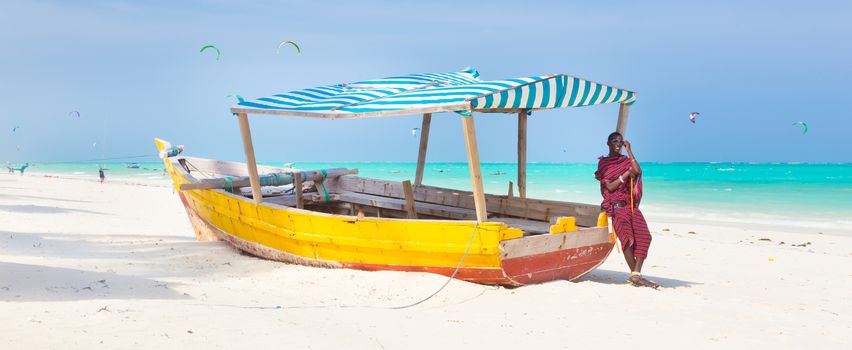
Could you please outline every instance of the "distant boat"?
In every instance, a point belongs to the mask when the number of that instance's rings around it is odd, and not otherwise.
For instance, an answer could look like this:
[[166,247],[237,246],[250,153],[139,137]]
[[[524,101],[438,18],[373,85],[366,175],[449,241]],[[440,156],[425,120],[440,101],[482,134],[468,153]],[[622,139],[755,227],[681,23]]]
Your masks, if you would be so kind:
[[506,173],[507,172],[499,171],[495,171],[493,172],[488,173],[491,175],[505,175]]
[[136,169],[140,168],[140,165],[137,163],[129,163],[125,166],[128,168],[132,169]]

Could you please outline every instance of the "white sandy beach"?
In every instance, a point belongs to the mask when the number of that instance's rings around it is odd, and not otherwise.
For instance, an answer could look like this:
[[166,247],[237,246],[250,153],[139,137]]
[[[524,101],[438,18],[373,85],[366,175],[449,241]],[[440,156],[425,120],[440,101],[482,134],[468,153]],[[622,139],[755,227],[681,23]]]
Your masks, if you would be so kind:
[[446,277],[431,274],[320,269],[267,261],[238,253],[223,242],[197,242],[178,198],[171,188],[26,175],[0,175],[0,324],[0,349],[141,348],[453,349],[458,348],[660,348],[839,349],[852,347],[852,233],[812,234],[779,227],[674,223],[648,215],[654,238],[644,274],[664,286],[661,290],[630,287],[626,282],[626,265],[616,251],[605,264],[577,282],[558,282],[508,289],[454,281],[434,298],[418,306],[400,310],[386,308],[411,303],[429,295],[446,282]]

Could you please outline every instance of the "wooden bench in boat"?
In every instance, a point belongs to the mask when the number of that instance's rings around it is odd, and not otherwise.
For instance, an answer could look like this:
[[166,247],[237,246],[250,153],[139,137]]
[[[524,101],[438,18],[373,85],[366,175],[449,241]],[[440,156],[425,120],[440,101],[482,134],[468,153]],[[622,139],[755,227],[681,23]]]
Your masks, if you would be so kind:
[[[509,198],[505,196],[485,194],[489,216],[512,217],[547,222],[559,217],[576,217],[578,226],[589,227],[596,226],[601,207],[595,205],[534,199]],[[330,182],[330,187],[342,192],[348,191],[393,198],[405,198],[402,184],[398,182],[363,178],[355,176],[343,176]],[[473,210],[475,206],[472,192],[420,185],[413,188],[414,200],[418,203],[431,203]]]
[[[486,199],[489,221],[503,222],[512,227],[519,228],[527,234],[548,234],[550,222],[559,217],[568,216],[575,217],[579,226],[591,227],[597,225],[597,216],[600,211],[599,207],[592,205],[535,199],[525,199],[496,195],[486,195]],[[403,212],[407,211],[405,191],[402,183],[398,182],[349,176],[342,176],[325,179],[330,191],[329,198],[331,202],[344,203]],[[476,220],[472,192],[421,185],[413,187],[413,194],[414,211],[418,214],[434,217],[461,220]],[[202,173],[233,176],[245,176],[245,168],[238,163],[186,157],[188,168]],[[296,206],[297,200],[295,195],[281,195],[277,197],[268,197],[267,202],[292,207]],[[317,193],[305,193],[303,201],[307,204],[325,204],[324,198]],[[292,169],[273,167],[258,167],[265,172],[292,171]],[[311,187],[311,183],[306,182],[307,187]]]
[[[350,192],[343,192],[338,195],[340,201],[386,209],[402,211],[406,211],[406,203],[405,199],[392,198],[360,193]],[[452,219],[465,220],[476,220],[476,214],[474,210],[424,202],[415,202],[414,208],[417,213],[427,215]]]
[[[245,164],[243,163],[215,160],[210,159],[182,156],[177,159],[185,168],[189,172],[196,178],[224,176],[241,177],[249,175]],[[292,168],[287,168],[257,165],[258,172],[261,174],[267,173],[284,172],[294,171]],[[199,177],[199,173],[203,175]]]
[[[414,209],[419,214],[463,220],[476,220],[476,215],[475,210],[445,205],[436,204],[425,202],[415,202]],[[351,192],[340,193],[338,197],[340,201],[400,211],[405,211],[405,200]],[[550,223],[519,218],[494,217],[487,220],[493,222],[502,222],[511,227],[519,228],[527,234],[542,234],[549,233]]]
[[[342,202],[393,210],[399,212],[405,212],[405,200],[351,192],[329,194],[331,202]],[[475,220],[476,215],[474,210],[423,202],[415,202],[414,208],[418,214],[451,219],[466,220]],[[528,235],[533,234],[547,234],[551,223],[517,218],[495,217],[488,221],[505,223],[509,226],[520,229]],[[269,198],[266,202],[287,206],[295,206],[296,201],[295,196],[288,195]],[[308,203],[319,204],[325,202],[321,195],[313,193],[314,194],[305,194],[304,200]]]

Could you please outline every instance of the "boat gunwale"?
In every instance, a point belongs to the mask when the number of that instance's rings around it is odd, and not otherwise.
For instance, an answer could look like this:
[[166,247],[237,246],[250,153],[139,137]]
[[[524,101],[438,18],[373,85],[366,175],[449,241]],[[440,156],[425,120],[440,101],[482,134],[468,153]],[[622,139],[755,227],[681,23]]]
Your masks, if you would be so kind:
[[[253,202],[251,198],[226,191],[225,189],[201,189],[196,191],[204,191],[211,190],[237,200],[241,200],[249,204],[263,206],[273,209],[296,213],[348,220],[369,221],[417,222],[424,223],[431,223],[452,224],[468,226],[472,226],[478,222],[476,220],[432,219],[418,219],[385,217],[379,218],[368,217],[360,218],[354,215],[336,214],[293,207],[267,201],[258,204]],[[173,168],[189,180],[197,183],[201,181],[190,173],[178,160],[185,158],[190,158],[214,161],[218,160],[206,158],[178,156],[167,158]],[[523,229],[514,226],[497,218],[479,223],[478,227],[484,230],[492,230],[482,225],[484,224],[505,226],[507,229],[514,228],[526,233]],[[542,205],[547,203],[589,206],[594,206],[586,203],[565,202],[541,199],[529,198],[524,200],[539,201]],[[422,185],[427,188],[441,190],[469,193],[470,191],[432,186]],[[548,234],[547,232],[537,234],[530,234],[514,238],[501,239],[500,241],[512,240]],[[576,232],[598,228],[601,226],[580,226]],[[385,181],[389,180],[358,177],[362,179]],[[547,224],[547,222],[538,220],[529,220],[538,223]],[[492,195],[499,197],[508,197],[500,195]],[[449,206],[464,209],[468,208]],[[356,193],[361,192],[350,191]]]
[[[519,286],[556,280],[574,280],[587,274],[605,262],[612,249],[612,242],[604,238],[605,226],[583,227],[576,231],[553,234],[541,234],[502,239],[498,239],[496,257],[500,263],[494,267],[464,266],[465,271],[494,271],[495,275],[491,278],[483,279],[466,276],[460,278],[470,282],[511,286]],[[216,226],[199,216],[202,222],[220,232],[218,235],[236,249],[262,258],[314,267],[351,268],[374,270],[392,270],[430,272],[447,275],[436,270],[453,268],[445,266],[380,264],[348,262],[315,258],[303,256],[268,246],[262,243],[247,240]],[[593,258],[593,265],[578,272],[567,266],[530,271],[524,275],[529,274],[529,279],[538,274],[545,274],[562,269],[562,278],[550,278],[542,277],[526,281],[517,279],[506,270],[505,263],[513,260],[526,258],[539,259],[549,254],[558,254],[567,250],[589,248],[607,243],[610,248],[601,256]],[[359,219],[354,216],[342,214],[334,214],[286,206],[274,203],[263,202],[267,208],[288,212],[348,220],[373,220],[407,222],[430,222],[455,225],[474,226],[478,223],[473,220],[442,220],[395,218],[369,218]],[[588,244],[569,247],[560,246],[541,251],[542,247],[536,248],[526,254],[508,257],[506,248],[510,246],[520,246],[527,242],[550,240],[577,240],[568,236],[582,234],[587,230],[595,231],[593,241]],[[172,180],[182,175],[186,181],[201,181],[193,175],[178,161],[183,157],[168,158],[169,165],[173,169]],[[513,228],[508,224],[497,221],[486,221],[478,224],[478,230],[490,231],[496,227]],[[231,193],[223,189],[215,189],[217,194],[223,194],[237,200],[256,205],[249,197]],[[187,207],[191,215],[200,215],[191,207]],[[234,244],[236,239],[248,244]],[[582,237],[583,242],[592,237]],[[204,201],[200,197],[193,201]],[[282,255],[290,258],[282,260]],[[374,268],[365,268],[369,265]]]
[[[201,189],[192,191],[214,191],[254,205],[265,206],[276,209],[298,213],[316,215],[320,216],[341,218],[364,221],[379,219],[383,221],[425,222],[446,223],[456,223],[475,224],[477,220],[430,219],[391,218],[387,217],[379,218],[370,218],[372,217],[358,218],[357,216],[342,214],[334,214],[287,206],[271,202],[263,202],[259,204],[252,202],[250,197],[235,194],[222,189]],[[199,183],[199,179],[193,176],[176,161],[182,157],[168,158],[173,167],[179,171],[189,179]],[[482,223],[498,224],[502,222],[487,221]]]

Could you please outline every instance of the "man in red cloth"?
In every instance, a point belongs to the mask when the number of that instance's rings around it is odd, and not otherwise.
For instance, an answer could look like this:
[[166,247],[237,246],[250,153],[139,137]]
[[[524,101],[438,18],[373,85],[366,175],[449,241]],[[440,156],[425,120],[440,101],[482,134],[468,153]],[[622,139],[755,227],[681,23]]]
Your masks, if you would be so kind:
[[[657,289],[659,285],[642,277],[641,272],[642,266],[648,254],[648,250],[652,239],[647,223],[638,207],[642,197],[642,184],[641,179],[642,171],[632,152],[629,142],[624,140],[620,133],[614,131],[608,138],[609,156],[600,157],[595,177],[600,183],[600,187],[603,200],[601,207],[609,216],[616,234],[620,240],[625,259],[631,271],[628,281],[635,286],[644,286]],[[622,146],[626,149],[629,157],[621,154]]]

